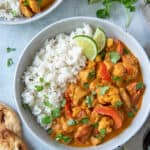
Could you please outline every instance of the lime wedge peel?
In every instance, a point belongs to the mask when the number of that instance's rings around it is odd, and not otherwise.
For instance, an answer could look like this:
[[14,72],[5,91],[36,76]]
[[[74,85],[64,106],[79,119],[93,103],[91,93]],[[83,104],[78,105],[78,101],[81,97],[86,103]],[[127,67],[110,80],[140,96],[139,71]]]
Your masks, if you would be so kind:
[[96,41],[98,48],[98,53],[99,53],[105,48],[106,42],[106,35],[104,31],[102,30],[104,29],[98,28],[97,28],[94,35],[93,39]]
[[90,60],[94,60],[95,59],[97,55],[97,51],[98,49],[97,44],[94,39],[89,36],[85,35],[78,35],[72,38],[77,42],[77,43],[83,50],[84,55]]

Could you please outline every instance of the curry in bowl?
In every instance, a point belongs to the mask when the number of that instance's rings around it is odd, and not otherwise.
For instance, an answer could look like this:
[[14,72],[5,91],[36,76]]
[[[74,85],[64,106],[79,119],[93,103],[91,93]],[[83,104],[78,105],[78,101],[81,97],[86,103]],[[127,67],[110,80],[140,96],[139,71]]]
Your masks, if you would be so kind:
[[37,118],[37,122],[46,130],[50,137],[57,141],[71,146],[84,147],[101,144],[109,140],[123,132],[130,125],[140,108],[145,87],[143,81],[141,69],[138,60],[124,43],[118,39],[115,39],[111,37],[107,37],[105,33],[102,29],[98,28],[94,30],[88,25],[84,25],[84,28],[78,28],[69,35],[65,34],[58,34],[55,38],[47,40],[45,43],[45,47],[38,52],[34,60],[32,65],[28,68],[23,77],[25,85],[25,89],[22,94],[23,102],[23,106],[30,109]]

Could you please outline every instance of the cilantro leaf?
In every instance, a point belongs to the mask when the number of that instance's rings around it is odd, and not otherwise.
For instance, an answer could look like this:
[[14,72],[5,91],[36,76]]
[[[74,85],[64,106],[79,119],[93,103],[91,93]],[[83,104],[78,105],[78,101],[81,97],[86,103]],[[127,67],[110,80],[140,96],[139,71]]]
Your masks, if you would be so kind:
[[13,65],[14,63],[12,58],[9,58],[7,61],[7,66],[9,67]]
[[119,53],[117,52],[110,52],[110,54],[109,54],[111,62],[115,64],[119,61],[121,57]]
[[44,124],[48,124],[52,122],[52,117],[47,115],[46,115],[42,118],[41,122]]
[[68,125],[71,126],[76,125],[78,123],[73,119],[69,119],[67,122]]
[[6,50],[8,54],[9,53],[13,51],[16,51],[16,48],[12,48],[8,47]]
[[100,95],[102,96],[109,90],[109,86],[104,86],[100,87]]
[[123,102],[121,101],[116,101],[115,104],[116,107],[121,107],[123,104]]
[[136,90],[139,90],[144,88],[144,84],[141,82],[140,82],[136,84]]
[[100,130],[99,133],[100,131],[100,135],[103,139],[105,137],[106,133],[106,129],[102,128],[104,129],[100,129]]
[[92,107],[93,100],[93,96],[87,96],[86,98],[86,102],[88,106],[88,107]]
[[86,118],[83,118],[79,121],[83,124],[88,124],[89,120],[89,118],[85,117]]

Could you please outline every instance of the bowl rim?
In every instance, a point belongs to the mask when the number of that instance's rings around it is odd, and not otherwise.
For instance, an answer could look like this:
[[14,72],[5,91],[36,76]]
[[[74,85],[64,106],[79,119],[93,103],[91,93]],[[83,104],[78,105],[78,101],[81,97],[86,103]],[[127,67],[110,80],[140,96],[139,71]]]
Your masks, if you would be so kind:
[[[73,21],[71,20],[76,21],[82,19],[84,20],[85,19],[92,21],[92,20],[95,21],[102,22],[111,26],[115,27],[120,32],[122,32],[132,40],[139,48],[143,50],[144,59],[145,57],[150,64],[150,62],[148,56],[139,43],[133,36],[126,31],[126,32],[119,26],[109,21],[103,19],[99,19],[95,17],[88,17],[82,16],[78,16],[76,17],[71,17],[62,19],[51,24],[46,27],[37,33],[27,44],[23,50],[20,56],[17,64],[15,70],[13,82],[13,97],[15,98],[15,102],[17,109],[18,112],[22,120],[26,127],[33,136],[43,144],[49,146],[51,145],[47,143],[47,142],[39,137],[32,129],[27,123],[22,114],[19,106],[18,103],[16,96],[16,89],[15,91],[17,71],[21,60],[23,58],[24,54],[31,43],[41,34],[50,28],[58,24],[60,24],[64,22]],[[134,136],[135,136],[137,132],[141,129],[148,117],[150,113],[150,104],[146,107],[148,107],[148,111],[145,114],[142,121],[138,126],[132,135],[131,135],[127,137],[123,140],[121,142],[115,143],[111,145],[111,149],[108,150],[112,150],[123,145]],[[79,147],[82,149],[88,148],[86,147]],[[76,147],[71,147],[72,149],[76,149]],[[150,67],[148,68],[147,68],[149,71],[150,72]],[[87,147],[90,148],[94,148],[92,147]],[[122,133],[118,134],[121,135]],[[108,142],[111,141],[110,139]],[[125,130],[127,130],[126,128]],[[107,143],[106,141],[105,143]],[[96,148],[95,150],[97,150]],[[69,150],[69,147],[68,148]]]
[[53,3],[55,4],[53,4],[46,10],[42,12],[41,12],[38,14],[30,18],[23,19],[23,18],[16,20],[9,20],[11,21],[4,20],[0,20],[0,25],[19,25],[31,23],[40,19],[46,16],[55,10],[63,1],[64,0],[57,0],[57,1]]

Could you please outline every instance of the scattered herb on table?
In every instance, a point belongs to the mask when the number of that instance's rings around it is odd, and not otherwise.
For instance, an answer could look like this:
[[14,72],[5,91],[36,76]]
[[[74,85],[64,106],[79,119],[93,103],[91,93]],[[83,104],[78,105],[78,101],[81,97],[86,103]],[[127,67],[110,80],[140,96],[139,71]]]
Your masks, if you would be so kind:
[[150,0],[145,0],[145,4],[150,4]]
[[7,47],[6,51],[9,53],[10,52],[16,51],[16,48],[13,48]]
[[14,63],[12,58],[8,58],[7,63],[8,68],[9,67],[13,65]]

